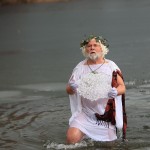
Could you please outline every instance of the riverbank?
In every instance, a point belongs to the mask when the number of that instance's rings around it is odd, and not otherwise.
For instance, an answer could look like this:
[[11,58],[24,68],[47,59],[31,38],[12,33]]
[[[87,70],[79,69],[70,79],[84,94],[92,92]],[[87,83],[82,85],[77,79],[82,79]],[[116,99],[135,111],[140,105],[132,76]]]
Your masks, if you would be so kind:
[[0,3],[1,6],[6,5],[12,5],[26,3],[26,4],[29,3],[49,3],[62,2],[67,2],[71,0],[1,0]]

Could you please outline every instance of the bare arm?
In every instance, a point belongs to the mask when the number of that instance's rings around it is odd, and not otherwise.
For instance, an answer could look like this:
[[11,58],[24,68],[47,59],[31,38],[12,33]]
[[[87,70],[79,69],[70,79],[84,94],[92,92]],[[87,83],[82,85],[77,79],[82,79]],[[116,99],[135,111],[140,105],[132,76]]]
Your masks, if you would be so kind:
[[117,89],[118,95],[121,95],[125,93],[126,89],[125,85],[122,78],[118,75],[117,76],[117,85],[118,83]]

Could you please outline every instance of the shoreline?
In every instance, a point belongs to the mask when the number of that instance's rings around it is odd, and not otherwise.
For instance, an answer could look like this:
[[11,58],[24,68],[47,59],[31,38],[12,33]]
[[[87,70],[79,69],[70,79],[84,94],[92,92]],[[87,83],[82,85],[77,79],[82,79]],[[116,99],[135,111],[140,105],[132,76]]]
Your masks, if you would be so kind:
[[0,2],[0,6],[6,5],[10,5],[23,4],[38,3],[51,3],[64,2],[68,2],[72,0],[1,0]]

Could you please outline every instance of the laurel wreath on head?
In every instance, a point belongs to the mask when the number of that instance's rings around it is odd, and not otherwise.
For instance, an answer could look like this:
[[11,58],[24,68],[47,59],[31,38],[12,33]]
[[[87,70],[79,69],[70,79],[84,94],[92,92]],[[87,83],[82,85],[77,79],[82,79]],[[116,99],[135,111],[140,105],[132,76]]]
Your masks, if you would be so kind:
[[85,46],[93,39],[97,40],[96,41],[96,42],[100,42],[105,46],[108,48],[109,46],[108,41],[104,38],[101,36],[89,35],[91,36],[89,36],[83,40],[81,41],[80,46],[81,48]]

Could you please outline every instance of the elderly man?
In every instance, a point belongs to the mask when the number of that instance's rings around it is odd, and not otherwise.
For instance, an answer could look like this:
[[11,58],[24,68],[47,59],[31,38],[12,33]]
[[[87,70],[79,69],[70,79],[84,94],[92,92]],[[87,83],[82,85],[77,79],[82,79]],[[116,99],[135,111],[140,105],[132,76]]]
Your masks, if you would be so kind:
[[69,128],[67,132],[67,144],[73,144],[79,142],[86,137],[92,139],[96,141],[112,141],[117,139],[117,135],[116,132],[117,128],[123,130],[123,139],[125,139],[126,127],[127,122],[126,118],[125,107],[125,97],[124,95],[126,90],[120,69],[114,62],[105,58],[105,56],[108,52],[108,45],[107,40],[100,36],[91,35],[85,39],[81,42],[81,46],[82,52],[86,59],[82,61],[75,67],[67,85],[66,90],[69,95],[72,115],[69,121]]

